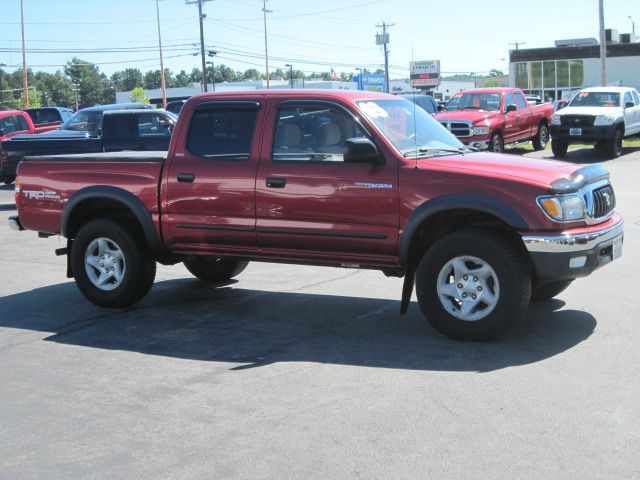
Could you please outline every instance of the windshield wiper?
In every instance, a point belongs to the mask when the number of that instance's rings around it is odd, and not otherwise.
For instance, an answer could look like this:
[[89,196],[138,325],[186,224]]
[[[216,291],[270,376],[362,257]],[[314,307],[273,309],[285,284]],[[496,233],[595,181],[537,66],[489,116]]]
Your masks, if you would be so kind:
[[464,146],[457,149],[449,148],[438,148],[422,147],[418,149],[410,150],[403,152],[404,158],[420,154],[425,154],[427,153],[440,151],[443,152],[464,155],[464,152],[469,150]]

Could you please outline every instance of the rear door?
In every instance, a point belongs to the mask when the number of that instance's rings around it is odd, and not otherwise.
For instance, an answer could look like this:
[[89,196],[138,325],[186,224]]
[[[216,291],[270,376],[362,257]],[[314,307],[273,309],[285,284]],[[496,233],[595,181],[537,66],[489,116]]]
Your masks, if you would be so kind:
[[394,256],[397,242],[399,209],[398,200],[397,164],[395,158],[388,158],[385,165],[344,163],[345,140],[349,138],[372,137],[346,107],[333,102],[302,100],[283,100],[272,109],[266,125],[262,156],[256,183],[257,233],[259,248],[272,255],[304,257],[325,261],[348,259],[351,263],[363,257],[363,262],[384,262]]
[[166,182],[163,186],[163,229],[166,245],[173,251],[218,253],[252,251],[256,246],[255,217],[255,183],[259,154],[256,138],[259,134],[263,100],[222,100],[204,101],[182,114],[191,118],[189,124],[182,127],[178,135],[179,141],[172,149],[173,158],[164,177]]
[[517,114],[518,135],[517,139],[527,141],[538,131],[534,131],[533,118],[533,114],[531,108],[522,93],[516,91],[514,95],[518,109]]

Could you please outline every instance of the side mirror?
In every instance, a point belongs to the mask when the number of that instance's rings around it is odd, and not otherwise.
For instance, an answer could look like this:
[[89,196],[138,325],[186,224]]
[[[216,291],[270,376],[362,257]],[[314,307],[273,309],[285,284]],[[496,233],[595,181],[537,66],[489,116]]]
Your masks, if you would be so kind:
[[385,161],[384,158],[372,141],[366,138],[359,137],[355,138],[347,139],[345,143],[346,147],[346,150],[344,154],[344,163],[366,163],[374,165],[384,165]]
[[514,104],[508,104],[506,107],[505,112],[508,113],[513,112],[517,110],[517,106]]
[[4,129],[0,129],[0,136],[4,136],[5,134],[5,133]]
[[631,108],[635,107],[635,104],[632,102],[626,102],[625,105],[625,109],[627,108]]
[[445,107],[443,106],[445,105],[438,105],[437,110],[439,112],[443,111]]

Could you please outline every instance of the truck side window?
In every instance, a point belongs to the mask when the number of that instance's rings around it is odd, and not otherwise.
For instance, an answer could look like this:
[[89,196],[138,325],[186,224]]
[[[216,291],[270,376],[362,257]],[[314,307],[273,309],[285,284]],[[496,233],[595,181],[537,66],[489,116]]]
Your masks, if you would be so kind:
[[14,118],[14,116],[6,116],[8,117],[0,118],[0,128],[4,133],[4,135],[16,132],[17,131],[16,124]]
[[20,131],[28,131],[29,127],[27,122],[24,116],[18,114],[15,118],[17,126],[17,130]]
[[512,93],[508,93],[505,98],[504,109],[506,112],[506,107],[511,104],[516,104],[516,102]]
[[636,91],[632,91],[632,95],[634,99],[634,102],[636,106],[640,105],[640,99],[637,92]]
[[192,118],[187,138],[187,148],[191,153],[206,158],[226,160],[248,160],[252,147],[252,141],[257,120],[258,110],[254,108],[242,107],[227,107],[222,106],[205,106],[197,109]]
[[272,156],[274,161],[325,161],[342,162],[345,149],[345,140],[356,137],[365,137],[363,130],[354,121],[341,111],[330,106],[318,105],[310,105],[308,106],[285,107],[279,110],[275,132]]
[[525,99],[521,93],[516,91],[515,96],[518,108],[521,109],[526,109],[528,105]]
[[624,96],[624,104],[623,106],[627,104],[629,102],[636,104],[633,99],[630,93],[628,92],[626,92]]
[[172,124],[165,118],[157,115],[143,115],[138,118],[138,132],[141,137],[153,135],[171,135]]

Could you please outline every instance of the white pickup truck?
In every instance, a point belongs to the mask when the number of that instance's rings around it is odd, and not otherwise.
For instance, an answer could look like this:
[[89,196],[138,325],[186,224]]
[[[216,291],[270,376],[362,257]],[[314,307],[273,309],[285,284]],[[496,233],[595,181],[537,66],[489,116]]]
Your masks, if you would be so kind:
[[552,115],[551,126],[552,150],[555,157],[565,157],[569,145],[573,143],[594,144],[596,148],[604,148],[610,158],[617,158],[622,154],[622,139],[640,133],[640,98],[638,92],[635,88],[623,87],[590,87],[582,90],[573,98],[568,106]]

